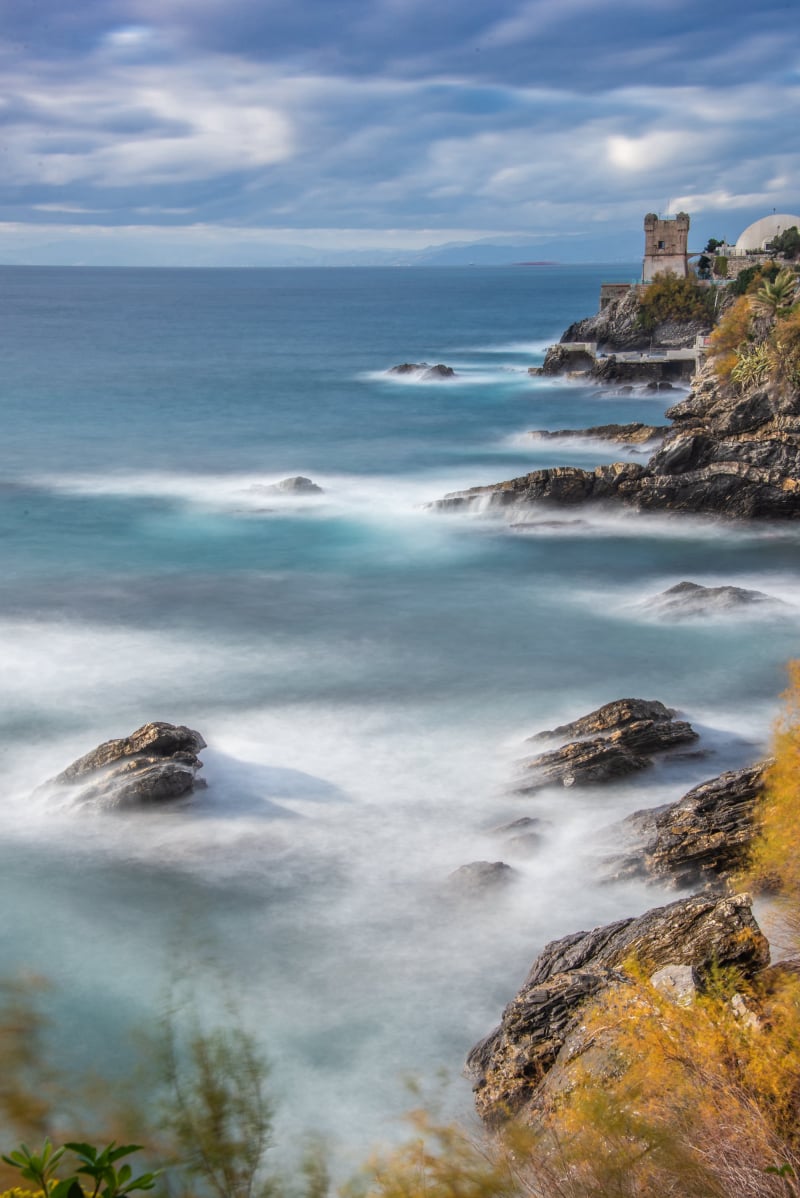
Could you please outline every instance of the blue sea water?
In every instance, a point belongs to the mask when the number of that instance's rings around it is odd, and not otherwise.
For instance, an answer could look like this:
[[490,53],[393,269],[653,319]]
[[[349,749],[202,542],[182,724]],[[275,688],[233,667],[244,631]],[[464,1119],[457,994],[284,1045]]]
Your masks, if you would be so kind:
[[[660,889],[598,883],[606,829],[628,811],[677,797],[690,785],[762,753],[783,681],[783,663],[798,652],[797,531],[616,512],[510,516],[442,515],[424,505],[449,491],[565,462],[588,466],[626,455],[597,442],[535,442],[525,432],[640,420],[659,423],[670,394],[620,393],[526,373],[569,322],[594,310],[600,280],[633,278],[635,266],[362,270],[0,269],[3,437],[0,443],[0,628],[4,666],[0,727],[5,786],[0,843],[4,970],[33,967],[52,979],[51,1009],[69,1067],[122,1068],[135,1054],[134,1030],[155,1020],[171,978],[193,978],[204,1003],[220,977],[273,1060],[282,1135],[326,1130],[355,1161],[371,1142],[398,1134],[394,1120],[407,1103],[402,1076],[449,1070],[451,1108],[469,1109],[468,1085],[457,1078],[466,1049],[490,1028],[546,939],[661,902]],[[643,780],[588,795],[554,791],[526,801],[508,793],[526,736],[623,694],[661,699],[683,711],[701,732],[704,757],[656,768]],[[208,787],[191,805],[160,813],[91,818],[31,792],[79,754],[152,718],[190,724],[205,734]],[[681,580],[754,586],[784,601],[782,609],[674,624],[647,615],[640,602]],[[504,857],[516,867],[515,885],[502,895],[461,903],[446,899],[446,876],[466,861]],[[546,819],[543,849],[523,856],[490,829],[527,813]],[[402,361],[446,362],[458,372],[448,383],[391,378],[386,369]],[[312,497],[271,494],[269,484],[302,473],[323,489]]]

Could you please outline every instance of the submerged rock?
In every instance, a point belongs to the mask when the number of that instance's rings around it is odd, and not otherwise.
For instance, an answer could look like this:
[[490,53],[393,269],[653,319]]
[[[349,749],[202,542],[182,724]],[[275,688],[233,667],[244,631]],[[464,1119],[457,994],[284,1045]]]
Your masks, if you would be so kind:
[[767,763],[762,762],[734,771],[726,772],[695,787],[676,802],[651,810],[636,812],[624,821],[622,828],[633,845],[622,859],[616,863],[615,877],[647,876],[670,879],[677,886],[704,884],[711,889],[743,865],[756,833],[754,816],[756,805],[764,789]]
[[537,734],[532,740],[557,738],[569,742],[556,749],[542,753],[523,762],[525,776],[515,789],[521,794],[555,783],[566,786],[598,784],[627,776],[652,764],[651,755],[697,740],[698,736],[689,723],[675,719],[675,712],[658,701],[623,699],[605,705],[573,722]]
[[297,495],[321,494],[323,489],[306,476],[292,476],[273,484],[257,484],[257,489],[264,493],[285,493]]
[[89,804],[107,810],[157,804],[181,797],[204,783],[195,776],[203,766],[197,755],[207,745],[200,733],[186,727],[162,722],[151,722],[139,728],[128,737],[107,741],[74,762],[47,784],[51,787],[70,787],[77,805]]
[[683,581],[647,600],[641,605],[643,609],[667,618],[677,620],[699,616],[729,613],[763,604],[786,607],[782,602],[762,592],[730,585],[708,587],[688,581]]
[[405,363],[394,366],[389,369],[388,373],[396,375],[419,375],[420,379],[426,381],[434,381],[440,379],[450,379],[456,377],[455,369],[441,363],[432,366],[424,363]]
[[548,1091],[564,1083],[556,1075],[581,1051],[574,1041],[565,1049],[569,1037],[577,1030],[585,1003],[610,987],[628,984],[625,968],[631,959],[654,973],[666,966],[689,966],[701,984],[711,968],[735,966],[748,978],[769,962],[769,946],[751,913],[749,896],[738,895],[719,899],[696,896],[652,910],[635,919],[627,919],[550,942],[535,961],[521,990],[505,1009],[500,1025],[470,1051],[466,1069],[473,1079],[478,1113],[493,1124],[526,1110],[534,1112]]
[[504,862],[475,861],[461,866],[450,874],[447,880],[450,890],[460,894],[475,894],[505,886],[513,879],[514,870]]

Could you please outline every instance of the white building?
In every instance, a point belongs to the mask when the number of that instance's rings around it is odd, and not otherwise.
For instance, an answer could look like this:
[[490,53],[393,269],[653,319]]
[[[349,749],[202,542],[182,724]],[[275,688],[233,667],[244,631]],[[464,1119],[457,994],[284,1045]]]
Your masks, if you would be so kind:
[[785,214],[773,214],[761,218],[750,225],[742,232],[737,241],[734,252],[738,255],[742,255],[749,251],[761,252],[766,248],[766,244],[790,228],[797,227],[800,231],[800,216]]

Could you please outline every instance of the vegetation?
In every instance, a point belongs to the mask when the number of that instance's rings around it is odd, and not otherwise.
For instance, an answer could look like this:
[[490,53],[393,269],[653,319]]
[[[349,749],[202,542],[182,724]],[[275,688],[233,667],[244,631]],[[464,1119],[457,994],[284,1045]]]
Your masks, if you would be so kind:
[[709,338],[710,357],[720,382],[735,386],[743,393],[756,386],[799,387],[800,380],[800,283],[794,271],[773,262],[744,270],[727,290],[737,297],[729,304]]
[[755,291],[752,300],[752,306],[755,314],[770,317],[780,317],[788,314],[797,297],[798,285],[798,278],[792,270],[785,268],[780,270],[773,280],[764,279]]
[[728,274],[728,258],[719,254],[715,259],[714,266],[714,274],[719,278],[727,278]]
[[771,241],[767,243],[767,249],[778,254],[788,260],[795,260],[800,252],[800,232],[795,225],[784,231]]
[[773,261],[754,265],[743,269],[728,286],[730,293],[736,296],[743,295],[755,289],[763,280],[773,280],[781,268],[777,262]]
[[684,278],[669,273],[656,275],[640,299],[637,319],[641,327],[647,331],[653,331],[658,324],[668,321],[698,321],[709,325],[713,318],[714,293],[712,289],[702,286],[693,275]]

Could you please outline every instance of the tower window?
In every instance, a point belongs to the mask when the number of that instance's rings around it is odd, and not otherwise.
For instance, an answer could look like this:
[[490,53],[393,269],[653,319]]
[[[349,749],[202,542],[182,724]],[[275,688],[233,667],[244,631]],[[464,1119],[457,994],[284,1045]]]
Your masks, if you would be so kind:
[[665,247],[665,241],[661,239],[658,243],[657,248],[662,251]]

